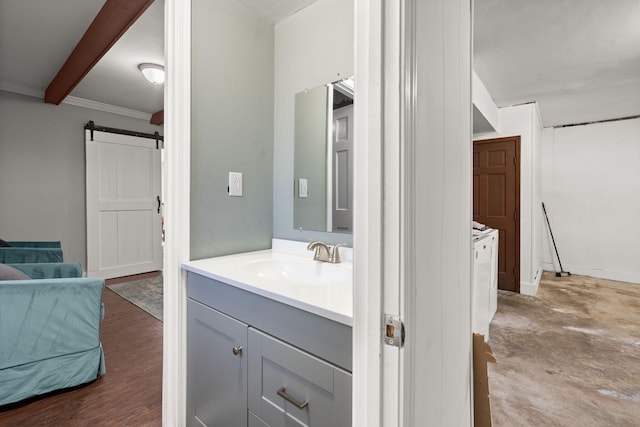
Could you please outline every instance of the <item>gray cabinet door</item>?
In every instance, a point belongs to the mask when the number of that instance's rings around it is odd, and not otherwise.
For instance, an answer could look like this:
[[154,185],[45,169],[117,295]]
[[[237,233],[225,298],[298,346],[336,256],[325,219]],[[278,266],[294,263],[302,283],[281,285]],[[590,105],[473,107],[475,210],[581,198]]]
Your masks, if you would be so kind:
[[187,390],[188,426],[204,426],[247,427],[247,325],[188,298],[187,303],[187,360]]
[[260,419],[254,414],[250,411],[248,411],[249,420],[248,427],[270,427],[270,426]]
[[311,355],[249,327],[248,338],[251,351],[249,355],[249,410],[272,427],[291,426],[346,427],[351,425],[351,378],[350,374]]

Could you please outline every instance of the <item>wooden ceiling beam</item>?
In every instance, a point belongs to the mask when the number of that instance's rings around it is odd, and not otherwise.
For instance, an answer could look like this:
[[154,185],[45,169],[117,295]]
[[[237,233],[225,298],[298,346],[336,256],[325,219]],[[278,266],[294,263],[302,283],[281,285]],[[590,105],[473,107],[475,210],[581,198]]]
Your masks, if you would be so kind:
[[150,123],[156,125],[163,125],[164,123],[164,109],[156,112],[151,116]]
[[107,0],[57,74],[46,88],[44,102],[59,105],[93,67],[153,2],[153,0]]

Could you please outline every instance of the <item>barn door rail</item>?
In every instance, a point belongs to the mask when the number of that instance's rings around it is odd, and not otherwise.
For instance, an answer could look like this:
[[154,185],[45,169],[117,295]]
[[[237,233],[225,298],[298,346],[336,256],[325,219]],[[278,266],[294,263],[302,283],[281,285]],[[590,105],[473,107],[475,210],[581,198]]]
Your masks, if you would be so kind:
[[158,131],[154,132],[153,134],[127,130],[96,125],[93,121],[90,121],[84,125],[84,130],[89,130],[91,134],[90,138],[92,142],[94,139],[93,132],[98,131],[111,133],[144,138],[155,139],[156,143],[156,149],[158,149],[160,145],[160,141],[164,141],[163,135],[160,135]]

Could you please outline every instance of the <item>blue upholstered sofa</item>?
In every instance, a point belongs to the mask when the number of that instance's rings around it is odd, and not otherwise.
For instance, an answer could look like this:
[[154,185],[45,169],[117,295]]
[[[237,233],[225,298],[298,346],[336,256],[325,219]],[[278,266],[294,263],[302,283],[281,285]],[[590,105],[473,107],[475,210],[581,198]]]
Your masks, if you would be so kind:
[[0,281],[0,406],[56,390],[75,386],[95,380],[98,374],[105,374],[104,356],[100,340],[100,323],[102,316],[102,295],[105,279],[97,278],[67,277],[53,278],[62,275],[82,275],[79,264],[63,263],[59,264],[17,264],[13,266],[32,277],[45,277],[41,279]]
[[8,264],[17,263],[22,263],[63,262],[63,254],[60,241],[8,241],[8,247],[0,247],[0,263]]
[[11,247],[16,247],[37,248],[61,248],[61,241],[8,241],[7,244]]
[[82,277],[82,268],[80,263],[62,262],[58,262],[54,263],[26,263],[6,264],[24,273],[32,279],[70,278]]

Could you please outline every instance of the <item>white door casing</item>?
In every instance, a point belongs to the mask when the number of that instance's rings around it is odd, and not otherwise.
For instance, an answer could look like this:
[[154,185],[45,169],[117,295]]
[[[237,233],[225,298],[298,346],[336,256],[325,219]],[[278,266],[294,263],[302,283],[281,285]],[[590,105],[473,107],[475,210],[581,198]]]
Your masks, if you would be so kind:
[[163,427],[185,426],[187,416],[186,411],[186,311],[186,273],[180,268],[182,263],[190,260],[190,171],[191,151],[190,147],[191,133],[191,1],[165,0],[165,56],[167,73],[164,94],[165,113],[164,136],[168,143],[165,147],[165,166],[163,170],[166,196],[165,203],[165,242],[163,276],[163,373],[162,413]]
[[86,129],[86,195],[87,217],[87,276],[109,278],[118,277],[162,269],[161,214],[160,204],[161,180],[161,156],[154,139]]
[[[356,161],[354,245],[355,249],[354,328],[354,426],[466,426],[471,424],[471,336],[470,313],[471,171],[471,0],[372,1],[357,2],[356,69]],[[401,350],[382,344],[384,313],[401,316],[406,328],[406,341]]]

